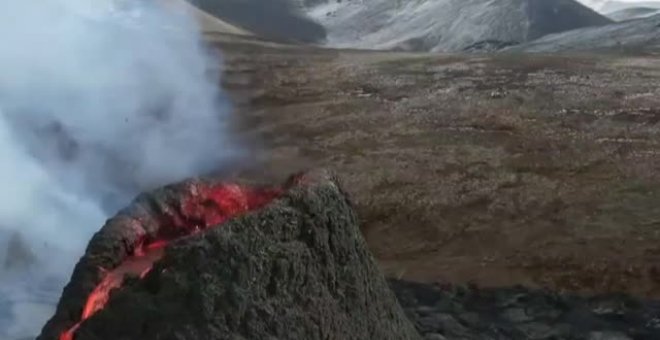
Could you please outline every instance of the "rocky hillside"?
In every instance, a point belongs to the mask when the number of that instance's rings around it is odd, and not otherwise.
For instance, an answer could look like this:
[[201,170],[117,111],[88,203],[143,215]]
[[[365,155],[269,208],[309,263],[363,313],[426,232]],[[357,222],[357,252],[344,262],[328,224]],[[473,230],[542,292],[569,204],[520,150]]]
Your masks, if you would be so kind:
[[222,20],[250,31],[262,37],[283,41],[294,42],[304,42],[308,43],[320,41],[325,38],[325,29],[320,25],[305,17],[302,13],[298,13],[288,0],[187,0],[192,4]]
[[660,8],[660,3],[656,0],[625,1],[615,0],[582,0],[583,3],[587,2],[587,5],[592,6],[601,13],[610,13],[616,11],[622,10],[627,8],[650,7]]
[[630,7],[632,8],[627,8],[608,13],[605,15],[609,18],[615,21],[623,21],[642,18],[654,15],[655,14],[660,14],[660,8],[648,7]]
[[302,5],[308,5],[307,14],[327,29],[327,45],[334,47],[444,52],[449,51],[460,51],[489,41],[488,46],[515,44],[530,41],[549,34],[578,28],[608,24],[611,21],[583,5],[573,0],[438,0],[399,1],[382,0],[358,1],[303,1]]
[[660,49],[660,15],[655,15],[647,18],[623,22],[602,27],[588,28],[546,36],[535,41],[506,49],[506,51],[529,52],[545,52],[543,53],[574,51],[602,51],[619,52],[654,51]]
[[227,34],[248,35],[252,34],[246,30],[231,24],[220,19],[192,5],[188,1],[182,0],[164,0],[163,2],[170,5],[178,6],[189,12],[197,21],[203,33],[208,34],[222,33]]

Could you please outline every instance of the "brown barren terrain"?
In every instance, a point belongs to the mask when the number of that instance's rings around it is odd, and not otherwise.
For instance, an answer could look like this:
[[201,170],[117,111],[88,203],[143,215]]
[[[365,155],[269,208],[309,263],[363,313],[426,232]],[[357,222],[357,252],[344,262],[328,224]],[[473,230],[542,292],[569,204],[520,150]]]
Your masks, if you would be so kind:
[[222,84],[232,93],[242,134],[250,136],[259,155],[259,167],[265,172],[282,177],[306,167],[327,167],[339,173],[355,204],[371,249],[388,276],[426,282],[474,283],[481,286],[523,285],[575,292],[623,292],[660,298],[660,126],[660,57],[648,56],[533,55],[465,56],[324,50],[310,47],[290,47],[217,35],[208,37],[223,50],[226,71]]

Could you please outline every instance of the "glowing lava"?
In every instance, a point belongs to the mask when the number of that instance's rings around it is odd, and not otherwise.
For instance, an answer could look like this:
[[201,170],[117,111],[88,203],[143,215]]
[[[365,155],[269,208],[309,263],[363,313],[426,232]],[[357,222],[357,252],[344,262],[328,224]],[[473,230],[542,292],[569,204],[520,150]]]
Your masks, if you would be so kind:
[[231,184],[220,184],[212,186],[194,185],[182,200],[177,212],[166,216],[162,216],[165,223],[159,230],[157,238],[151,240],[143,239],[138,242],[132,255],[125,259],[120,265],[113,269],[98,268],[102,271],[102,278],[100,282],[88,297],[79,322],[61,334],[59,340],[73,340],[75,334],[81,323],[103,308],[107,302],[112,290],[120,287],[127,276],[143,277],[148,274],[155,262],[162,258],[166,246],[171,242],[177,239],[197,233],[210,227],[219,225],[231,217],[262,207],[280,194],[282,189],[253,189]]

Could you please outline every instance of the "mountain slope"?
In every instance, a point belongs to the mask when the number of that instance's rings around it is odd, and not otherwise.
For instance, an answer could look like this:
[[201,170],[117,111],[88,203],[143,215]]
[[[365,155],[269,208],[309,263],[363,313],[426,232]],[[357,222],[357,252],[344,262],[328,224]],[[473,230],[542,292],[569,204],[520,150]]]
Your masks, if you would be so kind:
[[183,0],[164,0],[165,3],[172,6],[177,6],[189,12],[195,18],[199,25],[202,32],[206,34],[213,33],[225,33],[243,35],[251,35],[251,33],[246,30],[219,19]]
[[243,28],[263,37],[278,40],[310,43],[319,41],[325,38],[325,30],[322,26],[306,17],[292,6],[289,0],[187,0],[192,4],[223,21]]
[[409,1],[377,0],[362,1],[358,0],[345,0],[340,2],[333,0],[311,7],[307,14],[324,26],[328,33],[327,44],[334,47],[344,47],[378,49],[397,49],[423,51],[459,51],[484,41],[494,41],[506,44],[530,41],[548,34],[584,27],[608,24],[610,20],[573,0],[413,0]]
[[623,21],[642,18],[654,15],[660,13],[660,8],[646,7],[631,7],[604,14],[609,18],[615,21]]
[[506,51],[527,52],[551,52],[574,51],[608,51],[654,50],[660,48],[660,15],[655,15],[647,18],[622,22],[601,27],[588,28],[546,36],[535,41],[506,49]]

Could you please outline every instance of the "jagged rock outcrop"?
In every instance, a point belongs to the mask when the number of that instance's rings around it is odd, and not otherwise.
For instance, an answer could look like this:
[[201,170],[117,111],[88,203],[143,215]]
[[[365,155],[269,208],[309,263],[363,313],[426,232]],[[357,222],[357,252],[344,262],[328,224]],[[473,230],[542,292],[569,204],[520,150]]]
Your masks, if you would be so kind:
[[[83,322],[75,332],[75,340],[100,339],[180,339],[418,339],[419,335],[405,315],[369,252],[358,228],[357,219],[345,194],[332,176],[323,170],[294,178],[280,196],[261,208],[229,220],[220,226],[175,241],[166,247],[163,256],[142,279],[130,278],[119,288],[113,291],[105,307]],[[147,232],[153,232],[163,211],[177,210],[177,196],[189,189],[173,186],[141,197],[129,208],[110,221],[92,240],[85,255],[74,272],[71,283],[66,287],[56,315],[45,327],[39,340],[55,339],[74,324],[71,316],[81,312],[84,301],[99,281],[98,272],[91,267],[100,263],[113,269],[119,264],[136,241],[135,222],[139,221]]]

